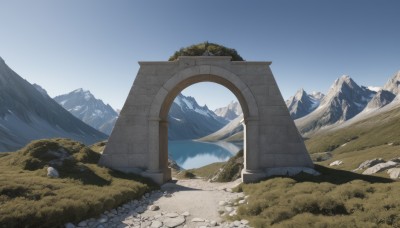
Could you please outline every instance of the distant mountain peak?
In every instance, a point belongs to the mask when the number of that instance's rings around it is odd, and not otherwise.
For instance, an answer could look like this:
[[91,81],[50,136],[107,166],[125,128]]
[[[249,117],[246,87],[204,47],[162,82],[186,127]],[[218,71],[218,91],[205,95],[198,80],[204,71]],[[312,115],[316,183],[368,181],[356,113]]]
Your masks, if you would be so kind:
[[87,124],[100,131],[109,135],[111,132],[118,116],[118,113],[109,105],[104,104],[102,100],[95,98],[93,94],[91,94],[89,90],[85,90],[81,88],[79,88],[67,94],[57,96],[53,99],[56,101],[64,108],[76,117],[80,119]]
[[242,114],[242,109],[240,103],[237,101],[230,101],[230,102],[227,106],[215,109],[214,112],[217,115],[226,119],[226,120],[231,121],[237,117],[241,114]]
[[314,110],[319,106],[321,100],[324,96],[323,94],[319,92],[315,92],[313,96],[313,94],[307,94],[305,90],[302,88],[297,91],[295,95],[289,98],[286,102],[289,112],[292,118],[295,119],[300,118],[308,114]]
[[301,133],[305,133],[314,131],[322,127],[345,121],[352,118],[363,110],[375,94],[376,92],[370,90],[362,86],[361,87],[356,83],[347,75],[343,75],[334,82],[326,96],[322,99],[320,107],[301,119],[296,120],[296,123]]
[[392,78],[388,80],[386,84],[384,85],[383,89],[391,92],[396,95],[400,94],[400,69]]
[[44,96],[48,96],[48,94],[46,90],[42,87],[40,85],[33,83],[35,84],[32,84],[36,89],[38,91]]

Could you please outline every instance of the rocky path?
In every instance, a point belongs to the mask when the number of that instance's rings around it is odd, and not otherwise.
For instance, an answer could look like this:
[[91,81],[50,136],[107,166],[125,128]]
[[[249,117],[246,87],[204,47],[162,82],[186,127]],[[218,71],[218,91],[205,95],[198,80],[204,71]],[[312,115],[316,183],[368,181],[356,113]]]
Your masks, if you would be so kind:
[[177,227],[183,228],[202,227],[248,227],[248,221],[244,220],[240,221],[224,221],[223,217],[228,217],[236,214],[236,206],[246,202],[246,197],[241,193],[234,193],[230,190],[241,182],[239,181],[224,183],[211,183],[198,179],[193,179],[189,180],[179,180],[175,183],[171,182],[163,185],[160,191],[155,191],[147,194],[140,200],[134,200],[118,208],[106,212],[99,218],[88,219],[75,225],[71,223],[65,224],[65,228],[81,227],[100,228],[113,227],[117,228],[128,227],[141,228],[148,227],[152,228]]

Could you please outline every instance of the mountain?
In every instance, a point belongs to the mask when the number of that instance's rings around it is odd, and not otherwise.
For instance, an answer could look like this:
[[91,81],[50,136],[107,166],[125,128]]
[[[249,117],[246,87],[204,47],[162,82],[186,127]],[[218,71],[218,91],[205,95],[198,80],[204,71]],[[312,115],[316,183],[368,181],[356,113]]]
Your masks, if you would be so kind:
[[369,111],[378,109],[383,107],[392,102],[396,96],[392,93],[388,91],[384,90],[379,90],[368,103],[363,112],[367,112]]
[[297,119],[302,117],[310,113],[316,109],[319,105],[321,100],[324,96],[325,95],[319,92],[313,92],[312,94],[308,94],[303,90],[305,89],[301,89],[297,91],[295,95],[289,98],[290,99],[286,101],[286,104],[288,108],[290,114],[293,119]]
[[54,100],[73,115],[94,128],[108,135],[110,135],[118,116],[118,114],[110,105],[106,104],[101,100],[94,97],[88,90],[84,90],[81,88],[71,92],[67,94],[61,95],[54,97]]
[[400,94],[400,71],[398,71],[392,78],[388,80],[388,82],[384,85],[383,89],[388,91],[391,92],[396,95]]
[[231,101],[229,105],[228,103],[228,106],[219,108],[214,111],[214,113],[218,116],[222,117],[229,121],[230,121],[236,118],[241,114],[242,114],[242,110],[240,105],[238,101]]
[[366,107],[368,103],[376,93],[376,92],[370,90],[365,87],[360,87],[348,76],[344,75],[336,80],[325,97],[321,101],[319,107],[308,115],[298,119],[295,122],[301,134],[310,134],[321,128],[337,123],[341,123],[352,118],[362,111]]
[[168,117],[169,124],[168,137],[171,140],[176,140],[197,139],[212,133],[218,130],[224,126],[228,122],[223,118],[218,116],[212,111],[208,109],[206,105],[202,107],[197,104],[196,100],[192,97],[179,94],[175,99],[171,106]]
[[64,109],[52,99],[38,90],[7,66],[3,59],[0,58],[0,151],[13,151],[22,147],[34,139],[62,137],[69,138],[88,144],[91,144],[107,138],[107,136],[82,122]]
[[216,141],[224,140],[227,141],[239,141],[243,140],[243,127],[242,123],[243,119],[243,114],[240,114],[239,116],[230,122],[222,128],[219,130],[213,133],[199,139],[199,141],[211,141],[209,142]]

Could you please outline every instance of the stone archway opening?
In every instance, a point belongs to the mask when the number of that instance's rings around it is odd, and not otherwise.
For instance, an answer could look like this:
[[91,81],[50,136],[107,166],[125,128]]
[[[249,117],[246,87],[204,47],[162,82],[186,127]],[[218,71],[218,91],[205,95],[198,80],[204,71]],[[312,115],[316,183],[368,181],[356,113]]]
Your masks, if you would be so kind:
[[[170,154],[169,147],[169,130],[170,124],[168,120],[168,116],[172,105],[175,99],[181,92],[187,88],[202,82],[209,82],[217,84],[221,86],[221,89],[225,89],[233,94],[239,103],[243,111],[243,119],[242,123],[243,127],[243,138],[242,143],[244,156],[246,156],[246,144],[244,143],[246,139],[246,120],[249,116],[248,108],[245,100],[239,89],[235,87],[232,83],[225,79],[215,75],[196,75],[183,81],[176,86],[166,97],[161,109],[159,119],[159,134],[160,139],[159,158],[160,166],[165,170],[164,173],[170,174],[165,178],[170,180],[171,176],[171,171],[168,167],[168,155]],[[245,160],[243,164],[246,164]],[[206,93],[208,91],[203,91]]]

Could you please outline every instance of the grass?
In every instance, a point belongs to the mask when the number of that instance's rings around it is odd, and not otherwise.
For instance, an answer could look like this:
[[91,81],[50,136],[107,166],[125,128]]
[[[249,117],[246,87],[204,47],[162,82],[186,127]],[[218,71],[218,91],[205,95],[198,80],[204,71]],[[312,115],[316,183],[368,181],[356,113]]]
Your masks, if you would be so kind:
[[216,172],[216,178],[212,180],[214,181],[219,182],[228,182],[233,181],[241,177],[241,171],[244,167],[243,162],[244,164],[243,150],[240,150],[236,155],[232,157],[222,166],[221,171]]
[[[36,140],[17,152],[3,154],[0,158],[0,227],[56,227],[68,222],[77,222],[92,217],[96,217],[106,210],[114,208],[128,201],[139,198],[146,192],[157,187],[148,181],[135,175],[124,174],[96,165],[100,155],[84,145],[67,139]],[[49,178],[46,171],[49,163],[59,171],[61,178]],[[60,157],[64,159],[62,163]]]
[[346,127],[333,131],[322,132],[305,141],[305,142],[310,153],[316,153],[320,152],[333,151],[336,153],[341,153],[357,151],[393,143],[393,145],[400,145],[400,121],[398,121],[400,117],[400,108],[398,108],[358,122]]
[[400,199],[398,195],[400,188],[400,182],[395,182],[385,178],[362,175],[346,171],[331,169],[317,165],[317,170],[323,174],[318,177],[301,174],[293,178],[283,177],[277,177],[268,179],[256,184],[240,184],[239,189],[249,195],[248,204],[239,205],[237,219],[248,219],[253,227],[289,227],[400,227]]

